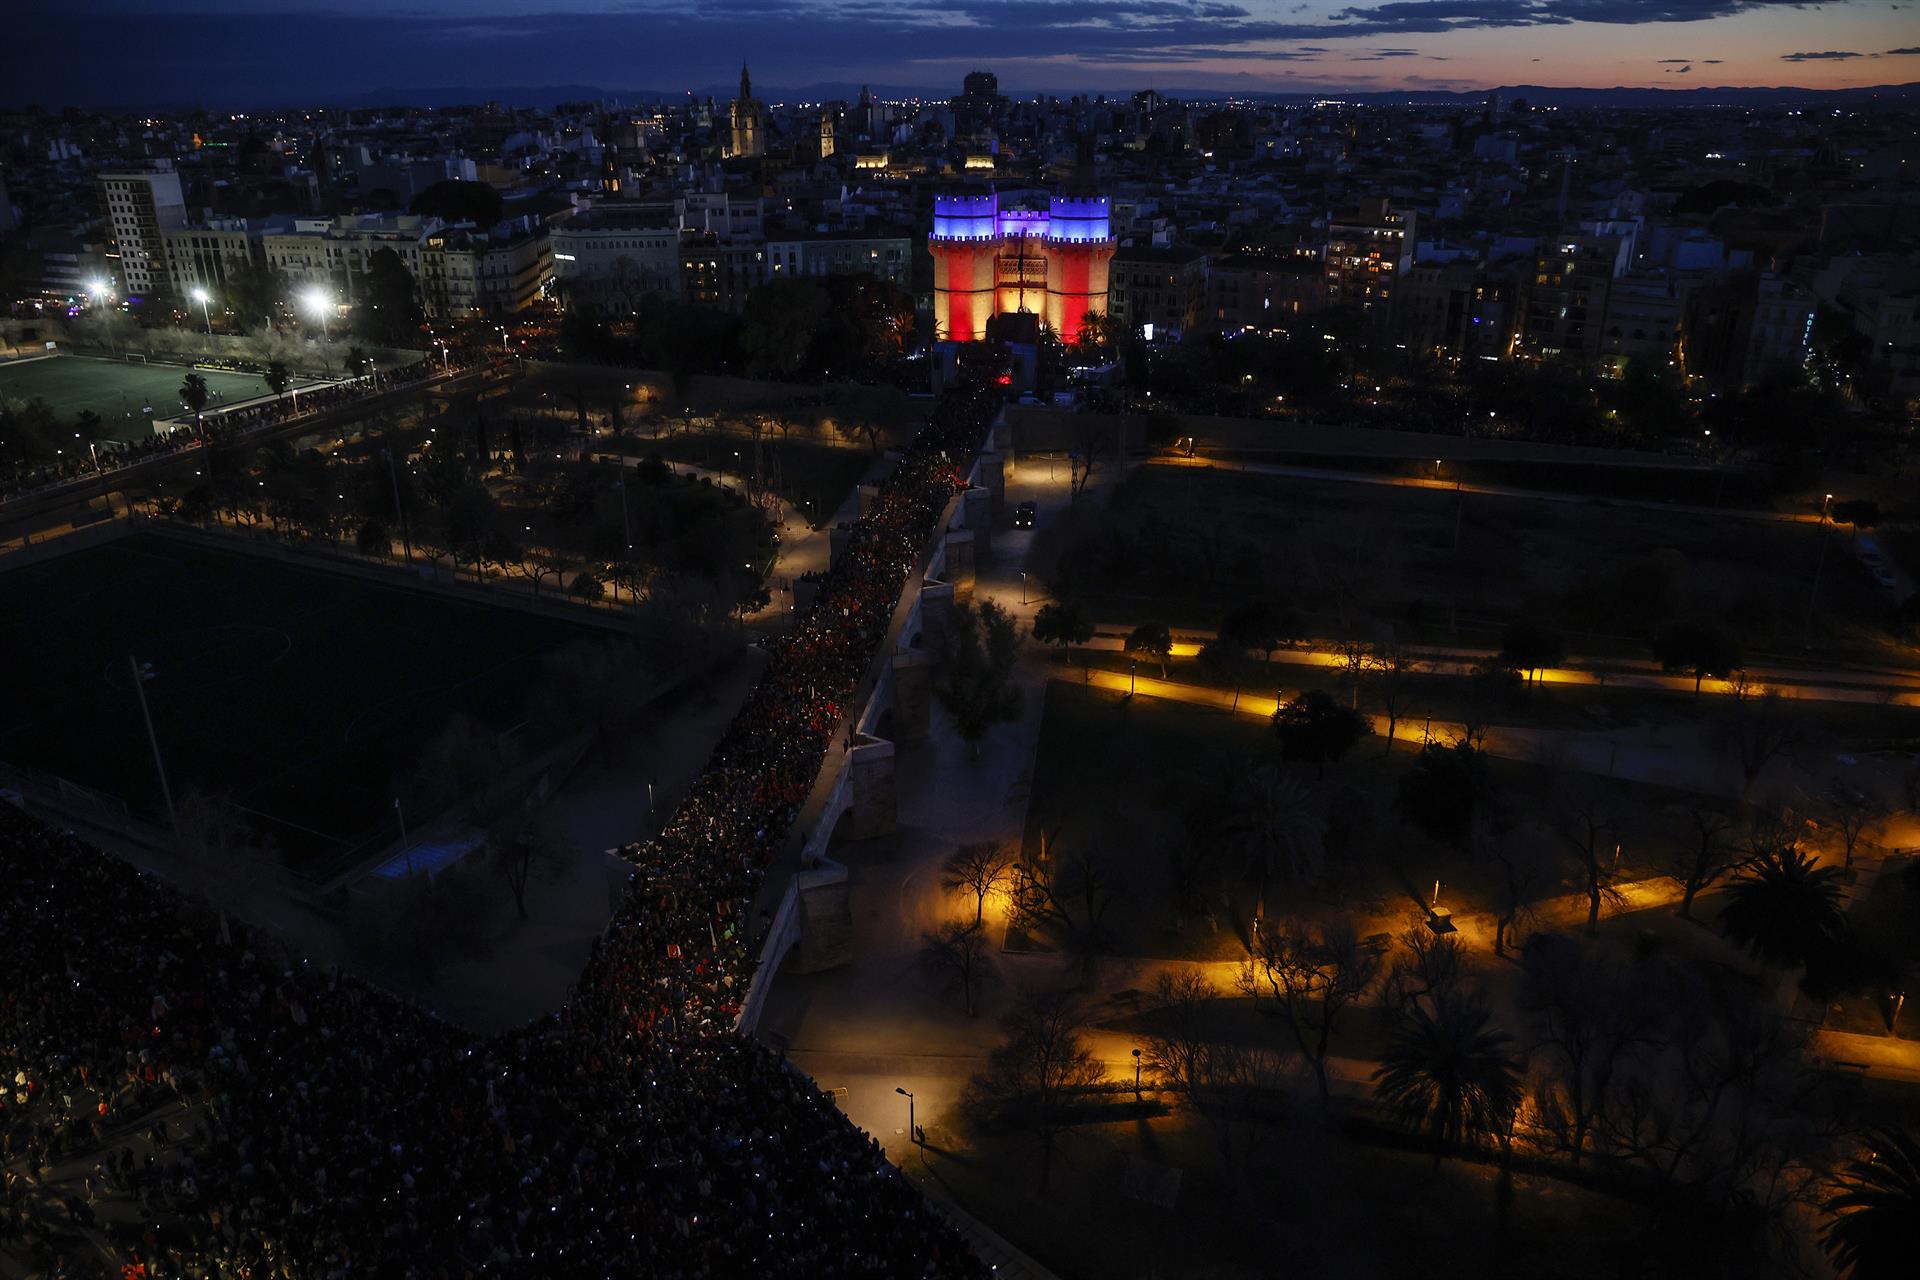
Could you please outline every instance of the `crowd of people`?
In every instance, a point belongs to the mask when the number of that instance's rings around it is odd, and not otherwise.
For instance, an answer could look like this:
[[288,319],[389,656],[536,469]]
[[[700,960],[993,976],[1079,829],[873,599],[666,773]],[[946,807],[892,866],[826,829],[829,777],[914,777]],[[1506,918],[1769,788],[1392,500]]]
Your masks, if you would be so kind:
[[622,850],[633,868],[627,895],[561,1011],[506,1036],[479,1040],[357,980],[286,956],[270,940],[235,931],[230,942],[194,905],[114,859],[0,805],[0,971],[10,975],[0,992],[0,1250],[36,1254],[45,1275],[86,1275],[107,1255],[130,1277],[765,1276],[982,1277],[964,1241],[812,1084],[733,1027],[754,970],[753,896],[792,829],[912,569],[993,413],[989,395],[950,394],[856,527],[678,811],[655,838]]

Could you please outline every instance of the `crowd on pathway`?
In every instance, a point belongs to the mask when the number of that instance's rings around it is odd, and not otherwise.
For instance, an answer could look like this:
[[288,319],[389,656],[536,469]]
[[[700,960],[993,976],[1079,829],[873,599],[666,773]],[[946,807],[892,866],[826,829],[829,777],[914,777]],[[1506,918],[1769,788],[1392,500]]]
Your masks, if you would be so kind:
[[166,433],[153,433],[139,440],[116,442],[73,457],[24,469],[0,484],[0,500],[21,497],[89,477],[98,477],[194,448],[229,443],[298,418],[327,411],[445,373],[499,364],[499,357],[474,361],[471,366],[458,362],[372,372],[340,382],[315,387],[229,409],[214,408],[188,423],[185,409],[176,419],[186,424]]
[[810,1082],[732,1027],[754,970],[752,895],[789,833],[887,625],[895,603],[993,410],[987,396],[948,398],[851,534],[809,612],[776,646],[768,667],[683,804],[656,838],[621,850],[634,867],[627,895],[561,1011],[506,1036],[482,1041],[358,980],[287,957],[270,940],[234,930],[230,942],[200,908],[116,860],[0,804],[0,973],[0,1249],[36,1258],[46,1275],[87,1275],[108,1251],[130,1277],[769,1276],[982,1277],[962,1239]]

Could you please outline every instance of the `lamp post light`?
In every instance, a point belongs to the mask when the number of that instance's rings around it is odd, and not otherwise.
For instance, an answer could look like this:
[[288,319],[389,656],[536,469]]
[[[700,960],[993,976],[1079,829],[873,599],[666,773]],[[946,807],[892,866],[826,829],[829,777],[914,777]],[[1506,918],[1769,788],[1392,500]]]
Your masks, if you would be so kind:
[[1135,1068],[1135,1077],[1134,1090],[1137,1102],[1141,1101],[1141,1083],[1142,1051],[1136,1047],[1131,1050]]
[[1027,573],[1023,570],[1020,574],[1021,588],[1021,602],[1024,607],[1028,602],[1027,595]]
[[193,300],[202,306],[207,330],[208,348],[211,353],[213,333],[211,326],[210,311],[210,296],[207,290],[201,287],[194,287],[191,295]]
[[308,313],[318,319],[322,325],[323,335],[323,342],[330,341],[329,324],[329,314],[333,307],[333,302],[329,293],[322,287],[316,286],[306,291],[302,298],[303,304]]
[[145,682],[154,678],[152,665],[140,662],[134,655],[128,654],[128,662],[133,685],[140,707],[168,815],[169,827],[177,829],[177,822],[172,794],[144,688]]
[[1135,676],[1137,669],[1137,659],[1129,659],[1129,696],[1133,696],[1135,689]]
[[919,1132],[915,1120],[914,1100],[915,1094],[903,1087],[896,1087],[896,1093],[906,1098],[909,1106],[909,1125],[908,1134],[911,1142],[917,1146],[920,1142]]

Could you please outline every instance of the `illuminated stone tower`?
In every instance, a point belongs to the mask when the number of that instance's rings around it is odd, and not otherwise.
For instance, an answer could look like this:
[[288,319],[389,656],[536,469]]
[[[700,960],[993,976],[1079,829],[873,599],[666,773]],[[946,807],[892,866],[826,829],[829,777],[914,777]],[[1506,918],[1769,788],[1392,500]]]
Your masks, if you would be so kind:
[[747,67],[743,64],[738,96],[731,102],[729,111],[730,131],[729,156],[750,158],[764,156],[766,143],[766,108],[753,97]]
[[1046,209],[1001,209],[997,193],[936,197],[933,229],[928,246],[934,261],[936,332],[941,339],[964,342],[983,338],[988,319],[997,314],[1033,313],[1067,343],[1076,341],[1085,314],[1106,312],[1109,265],[1117,246],[1111,235],[1108,202],[1104,197],[1051,197]]

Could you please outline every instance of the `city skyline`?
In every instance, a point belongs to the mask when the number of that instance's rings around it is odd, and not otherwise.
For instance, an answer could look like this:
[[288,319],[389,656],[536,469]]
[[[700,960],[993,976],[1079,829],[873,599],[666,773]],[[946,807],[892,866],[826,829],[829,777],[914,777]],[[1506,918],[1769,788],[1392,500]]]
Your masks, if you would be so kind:
[[[883,0],[730,0],[689,11],[647,0],[615,4],[584,0],[509,5],[483,1],[423,0],[397,11],[351,0],[270,14],[243,0],[186,0],[133,12],[114,4],[35,5],[13,18],[17,48],[70,49],[74,53],[8,69],[20,102],[94,106],[195,103],[213,107],[321,102],[397,88],[588,86],[615,93],[705,93],[730,82],[744,58],[764,85],[795,89],[826,83],[871,82],[939,94],[974,66],[992,67],[1009,93],[1110,91],[1141,87],[1247,93],[1472,91],[1516,83],[1566,88],[1800,87],[1819,90],[1905,84],[1920,78],[1913,0],[1855,0],[1807,5],[1748,0],[1577,0],[1396,0],[1370,5],[1143,0],[1106,4],[979,0],[932,12]],[[99,41],[101,23],[111,23],[117,38]]]

